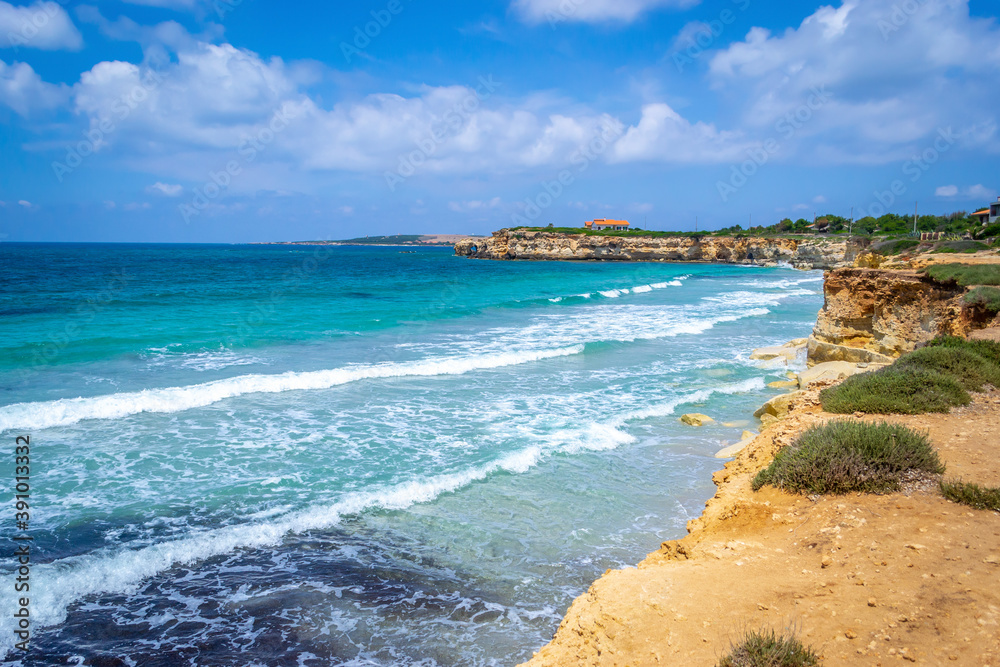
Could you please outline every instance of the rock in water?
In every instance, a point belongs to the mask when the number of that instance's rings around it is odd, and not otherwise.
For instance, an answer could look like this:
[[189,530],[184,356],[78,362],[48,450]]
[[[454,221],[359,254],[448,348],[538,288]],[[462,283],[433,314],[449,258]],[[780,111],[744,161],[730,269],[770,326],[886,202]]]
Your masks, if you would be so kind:
[[697,413],[689,413],[691,414],[686,414],[680,417],[680,421],[691,426],[701,426],[706,423],[715,422],[712,418],[706,415]]

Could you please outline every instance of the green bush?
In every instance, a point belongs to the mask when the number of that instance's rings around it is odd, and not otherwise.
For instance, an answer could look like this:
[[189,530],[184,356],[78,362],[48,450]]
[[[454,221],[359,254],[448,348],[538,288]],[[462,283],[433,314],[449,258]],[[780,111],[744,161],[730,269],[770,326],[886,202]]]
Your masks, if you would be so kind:
[[994,313],[1000,312],[1000,289],[988,286],[978,286],[969,291],[963,299],[966,305],[979,308],[987,312]]
[[853,492],[886,493],[898,490],[905,474],[911,471],[940,474],[945,470],[926,435],[902,426],[885,423],[873,424],[857,421],[834,421],[808,429],[792,444],[780,450],[768,468],[761,471],[753,481],[754,491],[768,484],[788,491],[821,494],[843,494]]
[[940,486],[943,495],[954,502],[966,505],[975,509],[996,511],[1000,512],[1000,488],[983,487],[977,484],[958,481],[947,482],[942,480]]
[[941,336],[927,343],[927,347],[939,347],[963,349],[970,351],[976,354],[994,364],[1000,365],[1000,343],[983,340],[967,340],[959,337],[951,336]]
[[971,402],[970,396],[955,379],[937,372],[916,368],[899,368],[893,365],[874,372],[851,376],[838,385],[823,390],[819,396],[824,410],[831,413],[848,414],[856,411],[880,414],[918,414],[930,412],[947,413],[952,407],[966,405]]
[[967,391],[981,391],[987,383],[1000,388],[1000,365],[976,353],[967,347],[937,347],[922,348],[904,356],[895,362],[893,367],[900,370],[910,368],[936,372],[954,379]]
[[718,663],[718,667],[814,667],[820,665],[819,656],[810,648],[805,646],[793,635],[779,635],[770,629],[748,631],[738,645],[732,646],[729,654]]
[[941,265],[933,265],[925,269],[926,274],[936,281],[943,283],[953,282],[964,287],[975,285],[1000,285],[1000,265],[992,264],[977,265],[959,264],[945,264]]

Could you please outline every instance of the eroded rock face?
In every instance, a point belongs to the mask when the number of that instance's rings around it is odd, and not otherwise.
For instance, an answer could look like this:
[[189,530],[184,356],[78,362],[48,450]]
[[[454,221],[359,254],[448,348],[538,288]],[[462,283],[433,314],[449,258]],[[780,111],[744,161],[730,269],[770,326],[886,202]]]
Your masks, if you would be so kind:
[[843,239],[816,239],[804,240],[745,237],[656,238],[652,237],[614,237],[510,230],[505,229],[493,233],[492,237],[485,239],[465,239],[455,245],[456,255],[485,259],[508,260],[520,259],[547,260],[688,261],[770,264],[785,262],[802,269],[824,269],[850,265],[860,249]]
[[860,268],[841,268],[827,274],[824,285],[825,302],[809,342],[809,364],[832,361],[890,363],[893,359],[942,334],[965,336],[970,326],[962,314],[961,296],[965,290],[959,287],[942,285],[921,274],[913,272]]

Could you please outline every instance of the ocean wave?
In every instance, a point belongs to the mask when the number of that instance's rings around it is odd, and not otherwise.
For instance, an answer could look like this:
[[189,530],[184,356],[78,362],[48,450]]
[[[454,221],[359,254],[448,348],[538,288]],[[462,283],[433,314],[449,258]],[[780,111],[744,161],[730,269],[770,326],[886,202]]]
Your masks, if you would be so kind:
[[[178,539],[131,548],[108,549],[35,566],[32,584],[32,619],[35,627],[46,627],[64,622],[70,605],[88,596],[134,592],[144,580],[179,565],[187,565],[242,549],[259,549],[278,545],[289,535],[333,528],[346,517],[373,510],[404,510],[414,505],[433,501],[444,494],[456,492],[499,473],[523,474],[540,464],[547,456],[612,449],[635,441],[633,436],[621,430],[628,422],[673,414],[681,404],[703,401],[715,393],[730,394],[763,389],[763,379],[757,378],[748,381],[698,390],[656,406],[627,412],[607,420],[554,434],[543,446],[534,445],[500,457],[492,462],[460,471],[345,494],[334,502],[315,504],[304,509],[276,514],[275,510],[248,515],[243,523],[194,532]],[[15,618],[0,616],[0,656],[11,649]],[[0,600],[12,604],[13,588],[5,585]]]
[[583,351],[583,344],[568,347],[427,360],[414,362],[377,364],[317,371],[293,372],[271,375],[258,374],[241,376],[194,385],[147,390],[85,398],[61,399],[50,401],[13,404],[0,408],[0,432],[19,429],[40,429],[73,424],[86,419],[114,419],[142,413],[170,413],[207,406],[223,400],[253,393],[279,393],[288,391],[325,389],[359,380],[419,376],[457,375],[477,370],[491,369],[577,354]]

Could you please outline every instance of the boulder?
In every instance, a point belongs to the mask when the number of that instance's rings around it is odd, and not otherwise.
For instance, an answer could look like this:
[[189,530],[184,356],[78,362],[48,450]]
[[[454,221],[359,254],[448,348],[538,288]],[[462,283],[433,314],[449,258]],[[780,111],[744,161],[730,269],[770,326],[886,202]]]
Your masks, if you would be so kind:
[[706,415],[697,413],[691,413],[680,416],[680,421],[691,426],[701,426],[707,423],[714,422],[714,420]]
[[808,362],[811,366],[826,362],[837,361],[852,363],[864,363],[891,364],[895,359],[889,356],[861,347],[854,347],[820,341],[811,337],[808,342]]
[[[761,419],[766,424],[772,421],[781,419],[788,415],[795,402],[806,393],[802,391],[798,391],[772,398],[754,413],[754,416]],[[768,415],[772,419],[765,419]]]
[[749,358],[753,360],[768,361],[776,359],[783,359],[786,364],[794,362],[802,351],[806,349],[807,345],[807,341],[803,338],[801,342],[793,341],[782,346],[758,348],[753,351]]
[[842,361],[831,361],[818,364],[799,374],[798,379],[798,385],[800,389],[806,389],[816,383],[837,381],[856,374],[870,371],[885,366],[881,364],[859,364]]

